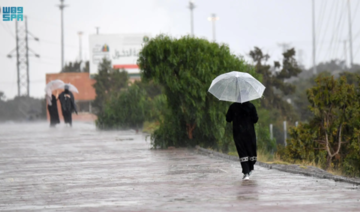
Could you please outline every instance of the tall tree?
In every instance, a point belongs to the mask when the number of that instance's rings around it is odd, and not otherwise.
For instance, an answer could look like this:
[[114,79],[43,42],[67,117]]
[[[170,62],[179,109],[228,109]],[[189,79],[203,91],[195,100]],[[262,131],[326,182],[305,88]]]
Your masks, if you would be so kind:
[[261,105],[268,109],[275,109],[279,110],[284,117],[290,116],[291,112],[291,106],[284,100],[284,96],[291,94],[295,91],[295,86],[291,84],[286,82],[286,80],[298,75],[301,71],[296,61],[295,56],[295,49],[290,49],[283,53],[283,58],[282,63],[275,61],[273,67],[265,63],[270,59],[269,55],[263,53],[262,50],[257,47],[255,47],[249,54],[255,64],[255,68],[256,72],[262,75],[262,82],[267,89],[265,89],[264,96],[261,100]]
[[96,96],[95,101],[94,99],[93,105],[98,115],[103,111],[104,104],[108,101],[112,93],[116,93],[127,87],[129,82],[129,77],[126,71],[117,69],[113,69],[111,65],[111,61],[104,58],[99,65],[98,70],[98,74],[94,76],[96,83],[92,86],[95,88]]
[[215,146],[220,140],[224,138],[226,125],[225,116],[226,111],[230,103],[220,101],[207,92],[212,80],[217,76],[224,73],[235,70],[245,72],[249,72],[253,75],[257,76],[253,69],[242,60],[234,55],[232,55],[228,46],[210,42],[204,39],[200,39],[191,37],[183,37],[179,39],[175,39],[164,35],[160,35],[148,42],[143,48],[139,55],[138,63],[142,71],[142,80],[152,80],[162,86],[167,100],[167,106],[170,112],[165,117],[158,130],[154,132],[153,140],[161,146],[173,145],[178,146],[193,146],[197,144],[202,144],[205,146]]
[[343,143],[348,142],[348,138],[344,130],[346,128],[353,118],[359,119],[358,106],[358,102],[354,86],[347,83],[345,77],[341,77],[339,80],[335,80],[333,76],[329,77],[318,76],[316,80],[317,85],[307,91],[308,97],[311,104],[311,109],[319,123],[318,124],[320,128],[319,137],[317,140],[327,152],[327,161],[326,168],[330,167],[333,157],[339,154]]
[[[342,170],[344,174],[351,176],[360,176],[360,112],[358,109],[360,106],[360,89],[359,85],[360,79],[359,75],[347,73],[337,79],[329,73],[324,72],[315,78],[315,85],[311,88],[307,90],[307,97],[310,103],[309,109],[312,114],[311,118],[308,123],[300,123],[298,127],[294,127],[290,129],[290,138],[286,148],[281,148],[278,153],[282,159],[292,162],[297,161],[308,161],[317,163],[327,169],[331,167],[335,169]],[[347,78],[352,79],[347,83]]]

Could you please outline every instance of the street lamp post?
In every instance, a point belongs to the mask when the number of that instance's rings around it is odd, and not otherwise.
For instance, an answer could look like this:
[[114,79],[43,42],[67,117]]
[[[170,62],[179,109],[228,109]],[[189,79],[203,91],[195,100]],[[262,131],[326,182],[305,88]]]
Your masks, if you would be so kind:
[[215,23],[218,19],[219,21],[219,17],[216,16],[216,14],[212,14],[211,17],[208,18],[208,20],[212,22],[212,27],[213,39],[214,43],[216,41],[215,30]]
[[82,36],[83,32],[78,32],[79,38],[79,61],[82,61]]
[[192,0],[189,1],[189,6],[188,8],[190,9],[191,17],[191,21],[190,19],[191,23],[191,35],[194,36],[194,28],[193,24],[194,26],[193,21],[193,10],[195,7],[195,5]]
[[64,0],[60,0],[61,4],[59,5],[58,6],[61,11],[61,70],[63,70],[64,66],[64,33],[63,16],[63,9],[67,6],[65,5],[64,4]]

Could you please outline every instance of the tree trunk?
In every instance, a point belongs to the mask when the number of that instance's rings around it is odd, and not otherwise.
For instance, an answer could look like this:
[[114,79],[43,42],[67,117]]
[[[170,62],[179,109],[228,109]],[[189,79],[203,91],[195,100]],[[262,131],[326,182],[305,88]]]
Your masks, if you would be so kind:
[[326,168],[325,170],[328,170],[330,168],[332,160],[332,158],[329,154],[327,157]]
[[325,142],[327,153],[328,153],[326,166],[326,170],[331,167],[332,158],[338,154],[341,148],[341,143],[342,143],[341,139],[342,123],[341,123],[338,128],[338,143],[337,150],[333,153],[331,153],[331,150],[329,146],[330,146],[328,136],[328,134],[325,130]]
[[190,140],[194,138],[193,137],[192,133],[195,128],[196,124],[194,123],[195,124],[190,125],[192,124],[185,124],[187,125],[187,129],[188,137]]

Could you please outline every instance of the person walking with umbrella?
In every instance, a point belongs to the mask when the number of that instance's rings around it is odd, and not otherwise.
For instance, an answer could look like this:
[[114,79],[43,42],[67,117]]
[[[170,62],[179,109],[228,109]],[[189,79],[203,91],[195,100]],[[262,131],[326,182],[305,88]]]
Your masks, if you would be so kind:
[[65,84],[64,88],[66,89],[59,95],[59,99],[61,104],[62,113],[64,118],[65,125],[67,122],[71,127],[72,125],[72,114],[74,111],[77,115],[77,110],[73,93],[69,90],[72,89],[76,89],[75,92],[77,92],[77,89],[73,86],[69,84]]
[[[53,91],[57,89],[60,86],[64,86],[64,82],[60,80],[53,80],[46,85],[45,90],[46,94],[47,106],[49,114],[50,120],[50,127],[55,127],[55,125],[60,123],[60,122],[57,105],[57,98],[53,93]],[[57,93],[56,91],[56,95],[57,97]]]
[[233,122],[233,137],[240,160],[242,171],[244,175],[243,179],[248,180],[252,171],[254,170],[254,165],[257,159],[257,154],[256,137],[254,125],[258,121],[258,117],[257,112],[255,107],[252,103],[248,102],[240,103],[234,102],[236,103],[231,104],[226,115],[226,122]]
[[249,180],[250,175],[254,169],[254,165],[257,159],[257,154],[256,137],[254,124],[259,120],[255,106],[251,103],[249,101],[260,98],[266,88],[261,83],[249,74],[247,73],[233,71],[225,74],[223,74],[214,79],[209,89],[209,92],[219,99],[225,101],[235,102],[229,106],[226,116],[226,122],[233,122],[233,137],[238,154],[242,170],[244,180]]
[[50,120],[50,127],[55,127],[55,125],[60,123],[59,114],[58,116],[57,100],[54,94],[53,95],[52,93],[50,98],[47,94],[46,96],[47,102],[48,103],[47,106],[49,114]]

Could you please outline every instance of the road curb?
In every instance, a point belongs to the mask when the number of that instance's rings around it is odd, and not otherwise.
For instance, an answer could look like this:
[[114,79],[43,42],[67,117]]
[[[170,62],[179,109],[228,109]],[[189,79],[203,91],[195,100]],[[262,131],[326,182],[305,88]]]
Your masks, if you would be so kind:
[[[333,175],[332,174],[314,167],[316,169],[309,169],[309,170],[301,168],[299,165],[291,165],[273,164],[269,164],[257,161],[256,165],[270,169],[275,169],[277,170],[295,174],[302,174],[302,175],[314,177],[324,179],[329,179],[333,180],[337,182],[345,182],[357,185],[360,185],[360,179],[356,179],[339,176]],[[206,149],[199,146],[195,147],[198,152],[223,158],[234,161],[239,161],[239,158],[237,156],[233,156],[225,154],[211,150]]]

